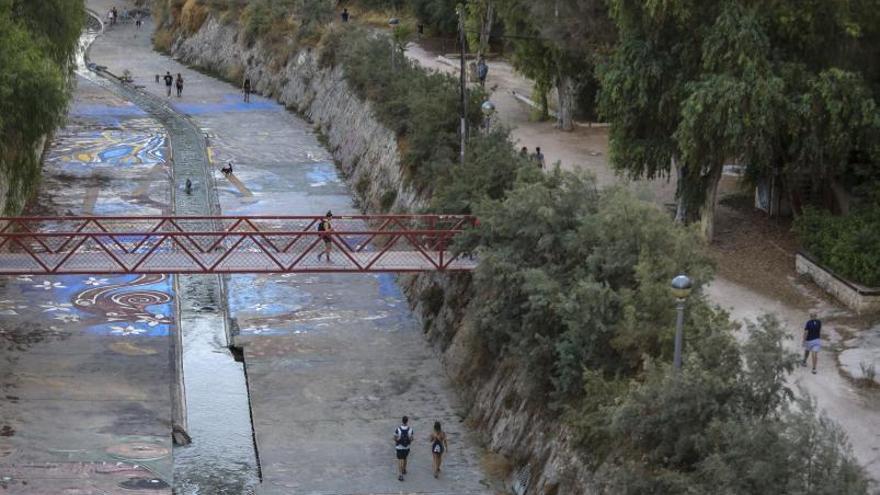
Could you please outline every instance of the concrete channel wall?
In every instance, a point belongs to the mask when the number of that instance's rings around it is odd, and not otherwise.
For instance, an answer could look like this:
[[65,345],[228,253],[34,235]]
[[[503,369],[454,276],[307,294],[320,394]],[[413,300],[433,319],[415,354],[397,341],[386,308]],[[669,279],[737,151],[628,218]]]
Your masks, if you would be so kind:
[[[176,38],[170,53],[176,60],[228,78],[249,77],[256,91],[277,100],[312,121],[322,134],[339,167],[365,211],[381,212],[382,197],[390,191],[396,198],[391,210],[408,212],[419,208],[423,201],[403,180],[396,136],[375,118],[369,103],[362,101],[349,88],[339,67],[322,67],[316,50],[307,48],[291,59],[285,67],[273,70],[259,42],[248,48],[239,42],[236,28],[209,18],[193,36]],[[470,276],[434,275],[402,276],[400,281],[417,316],[421,317],[427,337],[441,354],[447,372],[469,404],[469,419],[478,426],[488,447],[504,456],[511,469],[510,486],[512,490],[533,494],[556,493],[596,493],[590,472],[569,446],[571,435],[547,415],[530,407],[524,400],[525,371],[514,366],[500,365],[491,372],[473,375],[469,330],[461,325],[463,306],[470,283]],[[431,314],[421,298],[428,288],[443,295],[443,303],[439,311]]]

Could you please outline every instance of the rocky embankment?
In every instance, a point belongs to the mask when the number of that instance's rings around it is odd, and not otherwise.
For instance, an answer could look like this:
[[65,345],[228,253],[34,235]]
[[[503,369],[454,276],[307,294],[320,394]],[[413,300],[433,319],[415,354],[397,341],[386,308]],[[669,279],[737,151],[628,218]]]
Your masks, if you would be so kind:
[[[259,40],[250,47],[241,43],[236,27],[209,17],[193,35],[175,37],[170,50],[174,58],[238,83],[248,76],[257,92],[274,98],[311,121],[318,127],[363,210],[373,212],[418,210],[423,200],[404,182],[396,135],[376,120],[370,105],[350,91],[341,68],[322,65],[319,49],[307,48],[300,51],[282,67],[270,60]],[[401,283],[415,311],[422,319],[426,335],[441,355],[448,374],[458,385],[468,407],[468,418],[474,428],[481,432],[489,449],[502,455],[507,461],[493,464],[508,464],[511,486],[519,478],[527,484],[529,494],[568,494],[591,493],[589,472],[567,445],[567,431],[553,419],[548,411],[524,399],[525,373],[513,363],[493,363],[478,355],[470,344],[472,335],[463,317],[469,298],[470,275],[431,275],[401,277]]]

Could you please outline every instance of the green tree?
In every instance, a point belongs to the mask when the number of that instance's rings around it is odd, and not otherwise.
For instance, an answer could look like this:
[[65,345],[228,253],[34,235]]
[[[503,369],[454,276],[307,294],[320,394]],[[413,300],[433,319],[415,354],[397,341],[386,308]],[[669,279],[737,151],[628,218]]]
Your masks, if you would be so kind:
[[746,163],[750,178],[781,174],[789,179],[821,169],[830,173],[813,175],[816,181],[827,181],[852,166],[854,156],[872,163],[874,150],[866,149],[876,131],[877,114],[871,90],[859,71],[860,57],[877,49],[864,46],[875,37],[876,1],[813,1],[777,0],[759,3],[746,0],[726,0],[719,2],[672,2],[664,4],[611,0],[611,12],[621,37],[611,59],[601,68],[600,110],[611,123],[611,155],[614,165],[631,176],[652,178],[676,173],[679,177],[679,221],[701,215],[704,235],[711,240],[717,187],[725,161],[735,159]]

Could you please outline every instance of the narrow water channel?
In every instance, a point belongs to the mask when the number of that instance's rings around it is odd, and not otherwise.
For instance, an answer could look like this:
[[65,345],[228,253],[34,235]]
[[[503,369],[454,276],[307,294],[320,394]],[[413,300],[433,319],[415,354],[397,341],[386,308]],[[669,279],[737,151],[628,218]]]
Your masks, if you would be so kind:
[[[177,276],[174,281],[178,312],[176,330],[181,334],[172,336],[182,350],[182,369],[176,374],[182,376],[182,386],[185,403],[186,430],[193,441],[188,445],[173,447],[174,492],[181,495],[222,494],[246,495],[253,493],[259,481],[246,380],[243,367],[228,349],[225,307],[222,282],[218,276]],[[168,140],[175,158],[172,163],[173,212],[178,215],[215,215],[216,198],[211,190],[206,194],[184,195],[179,186],[179,177],[193,177],[196,183],[205,184],[210,181],[205,163],[206,156],[199,140],[203,139],[201,131],[178,113],[168,112],[166,104],[154,96],[139,94],[100,77],[86,68],[86,52],[101,34],[113,37],[113,31],[105,32],[99,20],[92,15],[81,41],[82,50],[77,58],[79,74],[130,100],[162,123],[169,132]],[[100,65],[104,60],[91,61]]]

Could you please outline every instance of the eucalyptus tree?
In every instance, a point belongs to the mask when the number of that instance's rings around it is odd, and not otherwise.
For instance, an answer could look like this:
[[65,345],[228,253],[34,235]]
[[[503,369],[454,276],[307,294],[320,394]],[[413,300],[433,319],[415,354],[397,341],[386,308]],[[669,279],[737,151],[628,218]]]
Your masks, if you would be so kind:
[[[555,0],[547,2],[533,2],[526,0],[495,0],[498,4],[499,14],[504,23],[505,31],[514,47],[514,63],[518,70],[534,80],[538,89],[549,89],[552,85],[556,89],[558,101],[558,127],[564,130],[572,130],[579,93],[585,88],[596,86],[588,84],[594,79],[594,71],[598,61],[610,48],[614,39],[614,27],[608,15],[604,0]],[[585,100],[592,101],[593,95],[589,94]]]
[[600,110],[611,124],[611,159],[616,167],[631,176],[652,178],[679,174],[678,220],[700,217],[705,238],[712,239],[717,187],[725,162],[732,159],[745,163],[750,178],[776,175],[788,179],[790,192],[794,176],[810,174],[818,180],[828,180],[848,169],[854,157],[875,164],[877,155],[870,143],[880,126],[873,94],[861,68],[865,54],[877,54],[870,42],[875,36],[878,1],[725,0],[716,2],[610,0],[610,12],[619,31],[619,41],[612,56],[601,69]]

